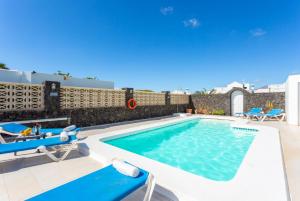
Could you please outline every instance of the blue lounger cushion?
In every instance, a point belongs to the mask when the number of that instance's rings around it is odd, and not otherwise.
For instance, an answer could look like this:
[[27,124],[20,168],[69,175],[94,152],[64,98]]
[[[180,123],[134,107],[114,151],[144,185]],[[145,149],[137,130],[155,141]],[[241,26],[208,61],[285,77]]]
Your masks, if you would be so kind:
[[140,173],[138,177],[132,177],[126,176],[120,173],[111,165],[72,181],[63,185],[31,198],[26,201],[65,201],[69,200],[76,201],[118,201],[124,198],[139,188],[146,184],[149,173],[144,170],[140,169]]
[[17,134],[25,130],[25,129],[30,128],[26,126],[21,124],[13,123],[7,123],[5,124],[0,125],[1,128],[2,126],[2,129],[6,131],[11,133],[15,133]]
[[[49,132],[53,134],[54,135],[58,135],[62,132],[64,128],[41,128],[40,131],[42,134],[45,134]],[[77,128],[74,130],[72,130],[78,132],[80,129],[81,128]]]
[[40,131],[40,133],[45,134],[50,132],[51,133],[54,135],[59,135],[63,130],[63,128],[41,128]]
[[282,109],[272,109],[265,114],[261,114],[257,115],[260,116],[275,117],[281,115],[282,115],[283,111]]
[[269,116],[267,117],[274,117],[279,116],[283,114],[283,110],[281,109],[273,109],[265,115]]
[[[30,128],[26,126],[21,124],[15,123],[8,123],[0,125],[1,128],[2,126],[2,129],[8,132],[18,134],[28,128]],[[54,135],[59,135],[63,130],[63,128],[41,128],[40,131],[40,133],[45,134],[49,132],[53,134]],[[80,128],[76,128],[75,131],[79,131]]]
[[22,142],[17,142],[4,144],[0,144],[0,154],[2,154],[16,152],[34,149],[38,148],[40,146],[44,146],[46,147],[58,145],[68,144],[72,141],[77,139],[75,135],[70,135],[69,138],[69,140],[65,141],[61,141],[59,136],[55,137],[50,137],[45,139],[41,139],[33,140]]
[[262,112],[262,108],[252,108],[247,112],[246,112],[242,114],[249,115],[253,115],[260,114]]

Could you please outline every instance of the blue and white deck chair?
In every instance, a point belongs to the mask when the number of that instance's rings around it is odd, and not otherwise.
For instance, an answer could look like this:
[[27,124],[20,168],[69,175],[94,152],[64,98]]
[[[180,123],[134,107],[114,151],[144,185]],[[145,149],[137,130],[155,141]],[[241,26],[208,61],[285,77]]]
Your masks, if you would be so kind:
[[262,120],[260,121],[263,121],[267,119],[272,119],[274,118],[279,121],[280,119],[281,121],[284,120],[285,116],[285,114],[283,110],[281,109],[272,109],[265,114],[260,114],[256,116]]
[[[74,135],[75,132],[72,132],[73,134],[68,135],[67,139],[63,140],[62,141],[61,136],[56,136],[43,139],[40,139],[25,141],[0,144],[0,154],[14,153],[22,151],[31,150],[35,149],[40,151],[45,154],[54,161],[58,162],[65,159],[71,151],[76,145],[78,140],[75,134]],[[48,152],[47,148],[52,148],[55,150],[65,149],[65,153],[59,158],[57,157],[49,151]]]
[[139,169],[139,175],[135,177],[126,176],[118,171],[111,165],[79,178],[70,182],[38,195],[26,200],[27,201],[68,201],[66,200],[75,201],[119,201],[126,197],[135,191],[145,186],[147,186],[146,194],[143,200],[146,201],[150,201],[155,185],[155,181],[153,176],[145,170]]
[[252,108],[247,112],[242,113],[245,115],[243,116],[246,116],[248,118],[252,117],[258,114],[258,115],[262,113],[264,111],[262,110],[264,109],[260,108],[256,107],[258,108]]
[[[0,124],[0,143],[6,143],[6,142],[2,136],[1,134],[5,134],[8,135],[12,137],[20,137],[22,136],[21,132],[29,128],[31,128],[22,124],[16,123],[2,123],[4,124]],[[75,131],[79,131],[80,130],[73,125],[65,128],[42,128],[39,130],[40,134],[45,134],[49,133],[52,135],[58,135],[67,128],[71,128],[72,127],[73,129],[69,131],[77,130]],[[32,136],[31,134],[30,136]]]

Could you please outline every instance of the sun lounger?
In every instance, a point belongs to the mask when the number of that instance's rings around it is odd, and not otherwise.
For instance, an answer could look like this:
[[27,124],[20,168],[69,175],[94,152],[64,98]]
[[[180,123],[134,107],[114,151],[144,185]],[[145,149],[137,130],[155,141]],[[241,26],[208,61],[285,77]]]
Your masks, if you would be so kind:
[[257,114],[261,114],[263,112],[262,108],[252,108],[247,112],[246,112],[242,114],[248,118],[250,118]]
[[147,186],[146,194],[143,200],[146,201],[150,201],[154,189],[155,183],[154,178],[151,174],[144,170],[140,169],[138,177],[133,177],[127,176],[117,171],[113,165],[110,165],[106,167],[89,174],[65,184],[48,191],[36,196],[29,199],[26,201],[64,201],[68,200],[77,201],[117,201],[121,200],[142,187]]
[[[68,135],[66,140],[62,141],[61,136],[48,137],[50,138],[32,140],[19,142],[15,142],[3,144],[0,144],[0,154],[13,153],[29,150],[35,149],[41,151],[41,152],[46,154],[48,157],[57,162],[65,159],[73,148],[75,147],[76,143],[78,140],[75,134],[75,132],[70,132],[70,135]],[[65,148],[67,146],[68,148],[62,157],[58,158],[49,151],[48,152],[47,148],[56,148],[58,151],[57,147],[61,148]]]
[[[27,135],[25,135],[21,132],[28,130],[30,132],[35,129],[32,129],[22,124],[14,123],[5,123],[0,125],[0,142],[2,143],[6,143],[6,142],[2,136],[1,134],[5,134],[10,136],[12,137],[26,139],[26,137],[33,137],[31,136],[37,137],[41,137],[47,135],[45,134],[58,135],[65,129],[63,128],[40,128],[39,131],[39,135],[34,135],[34,133],[31,133]],[[75,130],[76,130],[75,126],[74,129]],[[78,132],[78,127],[77,130]]]
[[265,114],[257,114],[257,118],[260,119],[262,120],[260,121],[263,121],[267,119],[275,119],[279,121],[280,119],[281,121],[284,120],[285,116],[285,114],[283,110],[281,109],[272,109]]

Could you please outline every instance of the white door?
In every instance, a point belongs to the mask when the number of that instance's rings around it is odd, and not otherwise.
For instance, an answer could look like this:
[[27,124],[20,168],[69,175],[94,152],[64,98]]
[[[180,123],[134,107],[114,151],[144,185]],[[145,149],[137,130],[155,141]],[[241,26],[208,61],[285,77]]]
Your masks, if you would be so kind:
[[244,100],[243,93],[240,91],[234,91],[231,95],[231,115],[234,116],[238,113],[243,113],[244,111]]

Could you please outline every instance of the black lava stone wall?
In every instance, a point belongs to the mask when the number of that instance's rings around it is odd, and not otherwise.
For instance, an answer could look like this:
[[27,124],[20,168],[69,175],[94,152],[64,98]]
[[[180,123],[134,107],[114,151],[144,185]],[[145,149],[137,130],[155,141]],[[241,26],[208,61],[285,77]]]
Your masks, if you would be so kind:
[[4,112],[0,113],[0,122],[19,121],[26,120],[41,119],[50,118],[67,117],[71,118],[71,122],[62,121],[42,123],[42,127],[63,127],[69,124],[75,124],[80,127],[87,126],[98,125],[102,124],[119,122],[123,121],[143,119],[171,115],[177,112],[184,112],[190,106],[187,104],[185,105],[179,105],[143,106],[137,106],[134,110],[130,110],[126,107],[117,107],[97,108],[75,109],[70,110],[66,109],[58,111],[51,113],[43,111],[37,112],[38,111],[10,112]]
[[191,96],[193,108],[196,109],[205,109],[209,111],[218,110],[218,109],[222,109],[225,111],[225,115],[231,115],[231,95],[234,91],[238,90],[243,92],[244,96],[244,111],[248,111],[250,108],[255,107],[261,107],[265,109],[266,107],[267,102],[271,102],[272,103],[274,108],[278,108],[285,109],[285,94],[284,92],[262,93],[250,93],[247,91],[243,89],[237,88],[235,88],[230,91],[224,94],[195,94]]

